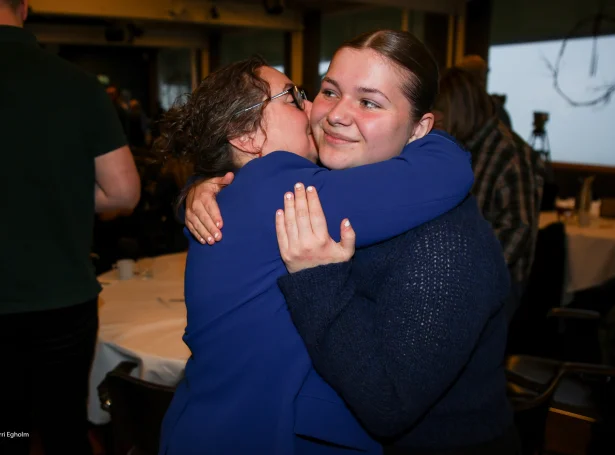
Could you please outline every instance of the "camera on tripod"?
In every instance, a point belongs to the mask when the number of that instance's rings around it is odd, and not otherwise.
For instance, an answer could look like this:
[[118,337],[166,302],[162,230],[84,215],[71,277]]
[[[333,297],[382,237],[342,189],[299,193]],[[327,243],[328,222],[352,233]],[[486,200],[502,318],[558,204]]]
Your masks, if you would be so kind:
[[549,119],[549,112],[543,112],[533,111],[534,120],[533,125],[534,127],[533,134],[537,136],[542,136],[546,134],[545,126]]
[[533,122],[533,130],[528,142],[534,151],[540,154],[540,155],[545,162],[549,162],[551,157],[549,140],[546,128],[546,124],[549,119],[549,113],[547,112],[534,111],[533,114],[534,121]]

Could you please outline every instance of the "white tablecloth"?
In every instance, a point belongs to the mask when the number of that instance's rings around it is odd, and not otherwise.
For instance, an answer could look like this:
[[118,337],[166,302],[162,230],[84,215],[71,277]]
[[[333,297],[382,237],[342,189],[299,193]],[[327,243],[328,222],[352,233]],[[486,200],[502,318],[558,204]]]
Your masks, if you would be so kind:
[[[573,219],[566,224],[568,262],[567,266],[568,272],[566,291],[572,293],[595,286],[599,285],[610,279],[615,277],[615,220],[595,218],[588,227],[580,227]],[[553,212],[542,212],[540,219],[540,227],[543,228],[552,223],[557,222],[557,214]]]
[[186,254],[182,253],[138,261],[138,269],[151,269],[151,278],[144,279],[139,276],[127,281],[119,281],[116,269],[100,276],[99,280],[103,285],[99,307],[100,326],[96,351],[90,380],[89,419],[92,423],[101,424],[109,422],[109,415],[100,408],[97,391],[97,387],[108,372],[114,369],[121,361],[130,360],[139,364],[139,369],[132,374],[153,383],[168,385],[175,385],[181,377],[190,353],[182,338],[186,324],[186,311],[183,299],[184,274]]

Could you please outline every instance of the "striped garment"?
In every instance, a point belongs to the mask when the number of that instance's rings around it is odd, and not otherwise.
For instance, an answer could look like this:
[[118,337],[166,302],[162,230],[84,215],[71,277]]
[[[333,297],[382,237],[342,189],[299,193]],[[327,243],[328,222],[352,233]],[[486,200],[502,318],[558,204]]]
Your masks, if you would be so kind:
[[502,246],[505,258],[510,270],[512,279],[521,285],[527,282],[532,264],[538,229],[540,208],[545,176],[545,166],[538,153],[534,152],[525,141],[494,117],[465,144],[472,155],[475,183],[472,191],[476,198],[485,218],[491,223]]

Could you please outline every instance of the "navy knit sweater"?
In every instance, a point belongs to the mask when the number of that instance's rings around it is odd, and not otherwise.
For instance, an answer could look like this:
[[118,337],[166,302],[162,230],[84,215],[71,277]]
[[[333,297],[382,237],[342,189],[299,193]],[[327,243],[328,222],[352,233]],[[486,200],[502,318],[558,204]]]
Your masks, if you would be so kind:
[[493,439],[503,434],[512,423],[512,414],[506,398],[503,359],[506,336],[506,320],[501,308],[509,292],[509,276],[500,246],[489,225],[479,212],[475,199],[471,197],[451,212],[386,242],[357,251],[351,262],[322,266],[279,278],[278,282],[289,306],[292,318],[306,344],[316,370],[342,397],[368,431],[381,440],[394,441],[394,445],[420,449],[443,449],[469,446]]

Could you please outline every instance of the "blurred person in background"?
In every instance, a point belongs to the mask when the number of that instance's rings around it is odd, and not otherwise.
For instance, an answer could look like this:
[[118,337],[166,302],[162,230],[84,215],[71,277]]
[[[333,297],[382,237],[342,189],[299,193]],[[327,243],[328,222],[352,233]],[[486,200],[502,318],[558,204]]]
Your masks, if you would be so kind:
[[528,280],[533,259],[538,230],[540,206],[544,183],[544,164],[538,154],[516,134],[503,124],[482,82],[471,73],[460,68],[452,68],[443,73],[440,83],[440,92],[436,101],[438,126],[453,136],[471,152],[475,181],[472,191],[485,217],[491,224],[501,244],[511,275],[513,286],[513,294],[508,305],[507,313],[510,321],[518,305]]
[[138,100],[133,98],[129,102],[129,113],[128,111],[130,127],[129,128],[130,135],[128,139],[131,146],[132,147],[144,148],[148,143],[148,120],[142,108],[141,104]]
[[[477,55],[466,55],[457,66],[471,73],[479,82],[482,87],[487,91],[487,78],[489,70],[487,63],[483,58]],[[506,95],[495,94],[490,96],[495,111],[498,117],[508,128],[512,129],[512,125],[510,116],[504,107],[506,100]]]
[[3,242],[0,255],[0,348],[4,370],[0,378],[0,431],[15,433],[23,437],[0,437],[0,454],[29,455],[32,431],[39,433],[45,455],[92,454],[88,437],[87,406],[88,380],[98,329],[97,299],[100,289],[90,259],[94,213],[110,210],[131,209],[139,202],[140,184],[134,162],[113,106],[100,83],[72,65],[41,49],[34,35],[22,28],[28,11],[28,0],[0,0],[0,136],[2,140],[3,165],[0,171],[0,202],[4,215],[0,228],[0,237]]
[[155,111],[151,119],[150,124],[150,129],[151,143],[153,143],[155,139],[160,136],[160,123],[165,113],[165,111],[160,102],[157,102]]
[[110,85],[106,87],[106,91],[114,106],[116,111],[117,116],[119,119],[123,129],[125,135],[129,137],[130,124],[129,117],[129,105],[127,101],[123,98],[122,93],[115,85]]

